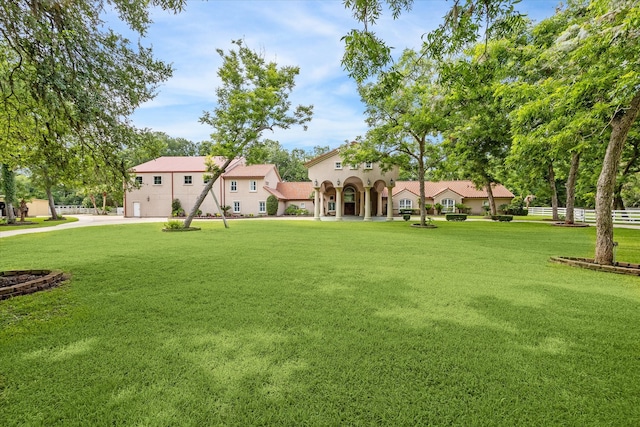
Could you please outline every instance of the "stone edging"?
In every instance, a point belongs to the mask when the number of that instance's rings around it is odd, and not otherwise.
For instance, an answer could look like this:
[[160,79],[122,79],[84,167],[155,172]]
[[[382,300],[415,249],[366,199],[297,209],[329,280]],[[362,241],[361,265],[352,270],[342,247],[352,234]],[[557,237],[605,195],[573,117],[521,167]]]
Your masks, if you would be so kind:
[[58,285],[65,280],[63,271],[57,270],[13,270],[11,271],[4,271],[0,272],[0,276],[4,277],[21,275],[25,274],[40,275],[40,277],[26,282],[4,287],[0,287],[0,300],[8,299],[15,296],[24,295],[54,287]]
[[613,265],[608,265],[596,264],[593,259],[569,257],[551,257],[550,261],[558,263],[566,264],[577,267],[606,272],[636,276],[640,276],[640,264],[636,264],[617,262]]

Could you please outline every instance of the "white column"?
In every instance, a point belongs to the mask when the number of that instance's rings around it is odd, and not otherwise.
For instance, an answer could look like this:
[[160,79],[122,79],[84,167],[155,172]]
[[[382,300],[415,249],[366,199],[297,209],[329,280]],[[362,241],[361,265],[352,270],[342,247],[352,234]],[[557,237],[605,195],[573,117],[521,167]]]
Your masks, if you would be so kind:
[[364,218],[365,212],[365,206],[364,202],[365,198],[365,191],[361,191],[363,192],[360,192],[360,203],[359,216],[363,216]]
[[337,187],[335,188],[336,192],[336,205],[335,210],[336,214],[335,217],[337,221],[341,221],[342,219],[342,187]]
[[393,221],[393,204],[392,193],[393,187],[387,187],[388,192],[387,205],[387,221]]
[[320,208],[319,206],[320,212],[320,217],[324,217],[325,216],[324,207],[324,193],[321,192],[319,196],[320,200]]
[[314,220],[320,221],[320,188],[318,187],[314,187]]
[[370,221],[372,220],[371,215],[371,200],[370,193],[371,187],[365,187],[365,210],[364,221]]
[[382,193],[380,190],[377,194],[377,216],[382,216]]

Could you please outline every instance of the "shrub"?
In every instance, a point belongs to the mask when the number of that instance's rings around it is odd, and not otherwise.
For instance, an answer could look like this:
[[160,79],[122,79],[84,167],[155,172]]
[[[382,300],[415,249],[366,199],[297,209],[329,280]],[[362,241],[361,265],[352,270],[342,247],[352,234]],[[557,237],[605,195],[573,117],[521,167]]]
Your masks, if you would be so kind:
[[164,224],[165,228],[168,229],[175,230],[180,229],[184,227],[184,223],[182,221],[178,220],[170,220]]
[[460,214],[446,214],[446,220],[449,221],[465,221],[467,218],[467,214],[462,214],[458,213]]
[[410,214],[403,214],[403,219],[406,221],[410,220],[411,216]]
[[172,205],[171,203],[172,209],[172,216],[176,217],[179,216],[184,216],[185,212],[181,205],[181,204],[180,200],[176,198],[172,200]]
[[513,217],[512,215],[492,215],[491,218],[493,221],[508,222],[512,221]]
[[292,204],[286,207],[284,214],[285,212],[285,215],[296,215],[299,208],[297,205]]
[[440,215],[442,213],[443,205],[439,203],[436,203],[434,206],[434,208],[437,214]]
[[463,214],[468,214],[470,211],[470,207],[466,206],[468,205],[460,204],[455,204],[455,206],[458,211],[458,213]]
[[277,214],[278,206],[278,200],[275,196],[271,195],[267,198],[266,202],[266,206],[267,214],[271,216],[272,216]]

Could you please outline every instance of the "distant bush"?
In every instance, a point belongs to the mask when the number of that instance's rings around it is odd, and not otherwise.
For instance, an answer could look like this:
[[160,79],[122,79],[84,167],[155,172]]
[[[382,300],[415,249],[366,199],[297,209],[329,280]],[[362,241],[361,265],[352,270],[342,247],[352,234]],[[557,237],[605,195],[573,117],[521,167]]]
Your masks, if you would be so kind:
[[170,220],[164,224],[166,229],[175,230],[180,229],[184,227],[184,223],[182,221],[178,220]]
[[172,211],[172,216],[174,217],[185,216],[185,212],[181,205],[181,204],[180,200],[176,198],[172,200],[172,205],[171,203]]
[[512,221],[513,217],[512,215],[492,215],[491,218],[493,221],[508,222]]
[[266,202],[266,206],[267,214],[271,216],[272,216],[277,214],[278,206],[278,200],[275,196],[271,195],[267,198]]
[[285,215],[287,215],[304,216],[309,215],[309,211],[306,209],[302,209],[300,208],[296,205],[293,204],[288,206],[285,210]]
[[446,216],[445,216],[447,221],[465,221],[467,218],[467,214],[462,214],[458,213],[460,214],[446,214]]

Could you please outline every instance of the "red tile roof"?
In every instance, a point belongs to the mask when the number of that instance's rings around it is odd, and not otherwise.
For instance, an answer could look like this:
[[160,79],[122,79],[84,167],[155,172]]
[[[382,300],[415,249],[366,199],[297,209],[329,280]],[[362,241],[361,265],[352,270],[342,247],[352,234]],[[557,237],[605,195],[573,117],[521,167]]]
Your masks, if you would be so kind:
[[259,164],[255,165],[242,165],[235,167],[223,175],[226,178],[264,178],[270,171],[276,169],[275,165],[271,164]]
[[312,182],[278,182],[276,189],[269,189],[270,192],[280,199],[285,200],[308,200],[313,192],[314,190]]
[[[433,198],[445,191],[450,190],[460,195],[464,198],[487,198],[486,189],[477,190],[471,181],[461,180],[459,181],[441,181],[435,182],[425,181],[425,198]],[[419,195],[419,181],[397,181],[393,191],[394,195],[404,190],[409,191],[417,196]],[[507,188],[500,184],[493,186],[493,195],[497,198],[513,198],[514,196]],[[386,197],[386,190],[382,195]]]
[[[138,173],[161,172],[205,172],[206,168],[205,164],[206,156],[196,156],[192,157],[182,156],[164,156],[133,167],[133,171]],[[234,160],[229,166],[228,170],[239,165],[244,163],[244,159],[240,158]],[[227,159],[223,157],[217,156],[213,158],[216,165],[222,166]]]

